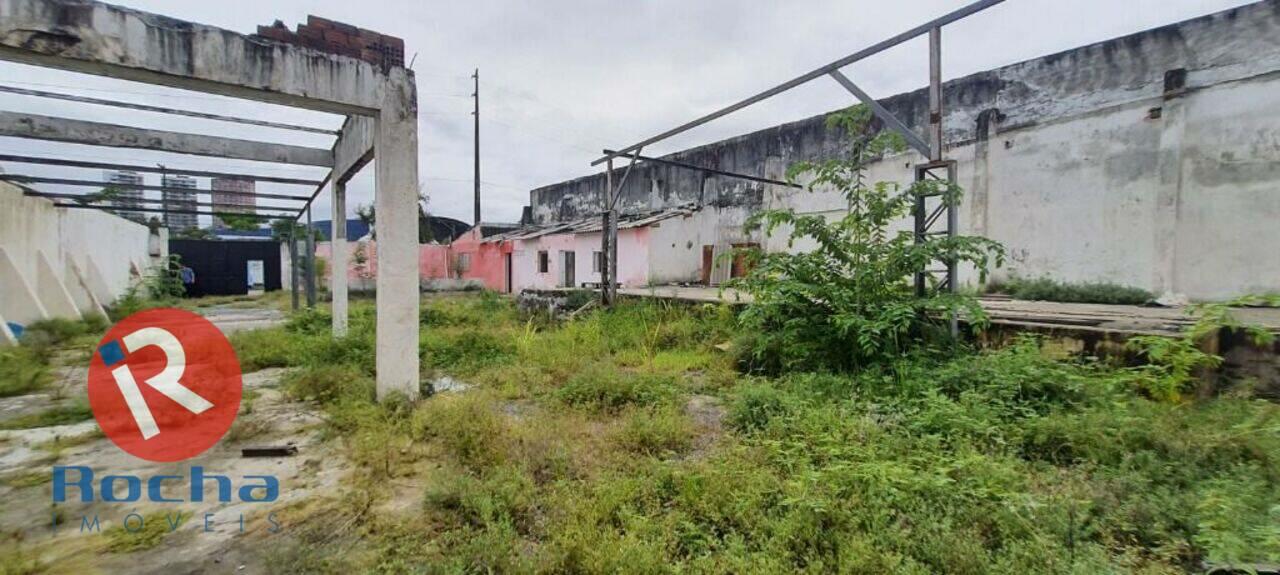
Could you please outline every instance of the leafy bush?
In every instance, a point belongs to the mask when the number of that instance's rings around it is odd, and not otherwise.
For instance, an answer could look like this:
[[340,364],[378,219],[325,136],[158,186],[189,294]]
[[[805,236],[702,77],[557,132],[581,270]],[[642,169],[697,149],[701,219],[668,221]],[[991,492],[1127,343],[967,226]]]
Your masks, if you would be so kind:
[[656,456],[682,453],[692,445],[693,428],[689,420],[679,409],[672,406],[638,409],[628,415],[614,437],[615,442],[629,452],[643,455]]
[[371,378],[355,367],[347,365],[326,365],[288,372],[283,379],[284,388],[289,395],[296,399],[315,401],[322,403],[330,403],[345,399],[372,401],[374,388]]
[[1060,282],[1046,277],[1031,279],[1014,277],[1003,283],[989,285],[987,291],[995,293],[1005,293],[1017,299],[1060,302],[1140,305],[1155,299],[1155,295],[1144,289],[1105,282],[1090,282],[1080,283]]
[[602,366],[595,366],[574,376],[556,392],[556,397],[568,405],[589,407],[594,410],[615,413],[627,406],[645,406],[657,404],[673,397],[676,392],[675,379],[668,375],[628,373]]
[[730,422],[739,431],[747,433],[762,430],[768,426],[772,420],[791,413],[797,409],[796,400],[787,393],[768,383],[758,383],[739,388],[730,410]]
[[1255,346],[1264,347],[1271,345],[1276,336],[1264,326],[1242,324],[1231,312],[1231,308],[1246,305],[1280,307],[1280,296],[1251,295],[1220,303],[1192,305],[1187,310],[1187,314],[1196,318],[1193,324],[1185,329],[1179,338],[1150,335],[1140,335],[1129,338],[1125,345],[1140,356],[1146,363],[1130,370],[1135,374],[1134,383],[1139,390],[1156,399],[1173,402],[1179,401],[1197,377],[1208,377],[1207,371],[1219,367],[1224,359],[1204,350],[1205,344],[1223,331],[1241,331]]
[[502,440],[507,432],[507,425],[500,414],[495,412],[480,396],[473,393],[465,396],[439,396],[426,403],[415,413],[412,425],[415,437],[420,439],[431,438],[438,439],[459,462],[474,469],[484,469],[500,463],[506,458]]
[[754,300],[740,317],[747,337],[739,343],[750,352],[748,366],[767,372],[827,370],[846,371],[895,358],[918,347],[925,336],[940,332],[945,319],[963,313],[971,324],[981,327],[986,315],[973,297],[945,292],[917,296],[910,278],[936,261],[950,261],[974,267],[984,279],[989,265],[1003,263],[1003,247],[985,238],[961,236],[937,237],[917,243],[913,232],[892,230],[911,213],[918,197],[937,196],[948,206],[960,203],[960,188],[953,183],[925,179],[902,191],[895,182],[868,182],[866,166],[874,158],[903,148],[901,136],[891,132],[872,133],[868,128],[871,116],[867,107],[859,106],[830,116],[827,128],[844,130],[851,143],[844,157],[818,162],[802,162],[789,167],[788,179],[809,175],[808,190],[835,190],[847,201],[847,213],[831,221],[821,214],[801,214],[791,209],[762,211],[748,219],[748,229],[761,228],[770,235],[783,228],[790,242],[812,241],[817,247],[804,253],[748,251],[750,273],[728,284],[751,294]]
[[506,362],[514,358],[516,351],[515,347],[509,339],[503,335],[468,329],[443,331],[427,329],[421,336],[421,352],[423,356],[423,364],[427,366],[448,369],[456,373],[468,373],[477,369]]
[[40,390],[52,380],[52,375],[46,358],[26,345],[0,347],[0,397],[9,397],[27,394]]

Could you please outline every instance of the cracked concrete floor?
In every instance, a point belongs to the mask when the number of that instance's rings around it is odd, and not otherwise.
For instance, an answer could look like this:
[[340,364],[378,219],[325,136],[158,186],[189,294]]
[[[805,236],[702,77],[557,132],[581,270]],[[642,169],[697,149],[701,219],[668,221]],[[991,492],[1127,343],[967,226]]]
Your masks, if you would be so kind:
[[[288,534],[290,510],[313,497],[336,492],[349,467],[336,444],[321,441],[322,418],[310,405],[286,399],[279,386],[284,369],[269,369],[243,375],[245,395],[236,423],[217,445],[195,458],[177,463],[151,463],[126,454],[101,434],[95,420],[41,428],[0,431],[0,530],[6,542],[18,544],[26,560],[37,560],[49,572],[224,573],[262,573],[260,551],[272,547],[272,539]],[[145,496],[137,503],[71,501],[53,505],[51,479],[53,466],[89,466],[97,478],[128,473],[145,479],[160,475],[190,476],[191,466],[203,466],[207,474],[226,475],[237,485],[248,475],[272,475],[280,479],[279,499],[271,503],[217,502],[212,481],[207,482],[205,502],[188,502],[190,486],[185,480],[166,480],[160,495],[185,501],[176,503],[150,503]],[[58,407],[86,401],[87,370],[76,362],[76,366],[55,368],[55,382],[39,393],[0,399],[0,422]],[[111,537],[103,533],[119,525],[130,512],[167,523],[182,518],[155,547],[117,554],[106,549]],[[282,320],[277,311],[236,309],[223,312],[203,310],[224,332],[270,326]],[[295,456],[242,458],[242,447],[291,444],[299,448]],[[82,530],[82,523],[97,516],[102,531]],[[268,516],[272,512],[281,532],[272,534]]]

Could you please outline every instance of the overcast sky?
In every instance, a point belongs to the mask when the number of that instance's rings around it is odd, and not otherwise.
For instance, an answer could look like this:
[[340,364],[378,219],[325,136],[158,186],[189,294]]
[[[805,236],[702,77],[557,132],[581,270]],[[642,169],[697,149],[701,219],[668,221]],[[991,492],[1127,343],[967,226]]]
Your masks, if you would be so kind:
[[[420,117],[420,174],[432,213],[472,221],[472,166],[471,71],[480,68],[483,218],[487,221],[516,221],[533,188],[592,173],[589,163],[604,148],[630,144],[813,69],[960,6],[963,2],[938,0],[778,0],[646,0],[627,2],[572,0],[435,2],[322,0],[122,0],[127,6],[247,33],[278,18],[291,27],[314,14],[404,38],[418,81]],[[945,80],[1249,3],[1238,0],[1011,0],[943,30]],[[0,84],[334,128],[343,121],[337,116],[0,62]],[[332,137],[1,94],[0,109],[329,148]],[[850,105],[850,96],[832,81],[822,79],[645,150],[656,156]],[[0,152],[267,174],[322,178],[323,169],[0,138]],[[923,87],[928,76],[923,37],[844,70],[876,98]],[[101,171],[5,164],[6,172],[100,180]],[[370,165],[349,185],[348,210],[372,201],[373,171]],[[330,205],[322,193],[315,219],[329,219]],[[303,192],[301,187],[259,185],[259,191]]]

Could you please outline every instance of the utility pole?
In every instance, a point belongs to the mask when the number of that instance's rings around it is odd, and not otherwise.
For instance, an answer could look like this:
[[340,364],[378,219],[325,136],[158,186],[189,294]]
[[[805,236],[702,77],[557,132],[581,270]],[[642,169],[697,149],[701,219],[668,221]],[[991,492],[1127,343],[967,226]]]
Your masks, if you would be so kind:
[[480,119],[479,100],[478,67],[473,74],[474,86],[473,98],[474,102],[474,109],[473,113],[474,119],[474,223],[478,226],[481,221],[481,193],[480,170]]

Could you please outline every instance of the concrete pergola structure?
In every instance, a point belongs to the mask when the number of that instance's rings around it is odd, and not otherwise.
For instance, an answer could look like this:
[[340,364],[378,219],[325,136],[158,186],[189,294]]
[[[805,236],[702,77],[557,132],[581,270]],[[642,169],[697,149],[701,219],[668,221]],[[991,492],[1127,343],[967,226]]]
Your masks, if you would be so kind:
[[[376,360],[378,398],[397,393],[416,399],[419,391],[418,318],[419,297],[417,239],[418,235],[417,98],[414,74],[405,68],[378,66],[358,59],[319,52],[299,46],[252,38],[235,32],[90,0],[0,0],[0,59],[21,63],[344,115],[348,117],[332,151],[201,135],[139,129],[102,123],[10,113],[0,114],[0,135],[211,156],[330,167],[334,209],[334,269],[345,270],[345,183],[379,152],[375,178],[378,248]],[[332,275],[334,334],[345,334],[347,321],[346,274]]]

